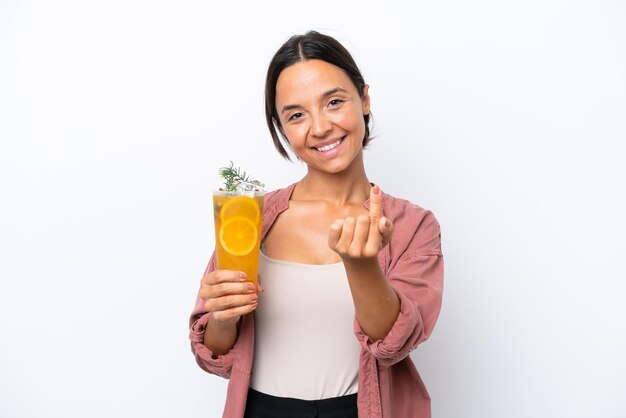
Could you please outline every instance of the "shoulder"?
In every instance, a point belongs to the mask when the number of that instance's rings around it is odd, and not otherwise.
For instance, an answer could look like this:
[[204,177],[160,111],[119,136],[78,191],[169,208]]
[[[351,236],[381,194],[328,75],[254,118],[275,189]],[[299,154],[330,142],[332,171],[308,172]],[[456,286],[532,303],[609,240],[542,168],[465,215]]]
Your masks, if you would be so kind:
[[395,249],[400,250],[402,252],[408,251],[415,252],[422,255],[441,255],[441,249],[440,237],[441,233],[439,223],[432,211],[424,208],[405,199],[399,198],[383,193],[383,214],[394,223],[394,231],[392,239]]
[[274,190],[266,193],[264,200],[264,213],[273,212],[280,212],[285,209],[289,206],[289,200],[296,183],[294,183],[286,187]]
[[400,223],[405,225],[418,224],[425,221],[430,222],[437,222],[435,216],[431,211],[409,201],[405,199],[396,197],[385,193],[383,193],[383,214],[396,224]]

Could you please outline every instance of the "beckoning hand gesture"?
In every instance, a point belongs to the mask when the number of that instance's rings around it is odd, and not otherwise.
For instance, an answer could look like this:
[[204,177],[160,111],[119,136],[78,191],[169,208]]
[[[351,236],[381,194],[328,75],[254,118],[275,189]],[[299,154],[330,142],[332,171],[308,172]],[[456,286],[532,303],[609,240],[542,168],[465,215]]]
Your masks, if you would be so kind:
[[392,222],[386,218],[382,216],[382,196],[379,186],[373,186],[370,191],[370,200],[369,217],[365,215],[360,215],[356,217],[348,217],[334,221],[330,228],[328,238],[328,243],[329,247],[340,255],[343,260],[352,260],[377,257],[381,249],[390,241],[394,228]]

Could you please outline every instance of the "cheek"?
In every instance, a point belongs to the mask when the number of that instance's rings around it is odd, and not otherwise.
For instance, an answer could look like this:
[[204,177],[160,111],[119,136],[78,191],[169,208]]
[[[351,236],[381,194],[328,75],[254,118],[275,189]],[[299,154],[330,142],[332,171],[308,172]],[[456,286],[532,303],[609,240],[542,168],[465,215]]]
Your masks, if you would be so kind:
[[303,144],[306,133],[306,129],[303,124],[299,125],[288,126],[283,129],[284,134],[288,141],[292,147],[296,147]]
[[361,112],[353,112],[347,122],[349,123],[345,126],[353,131],[358,132],[365,132],[365,121]]
[[337,124],[343,125],[346,128],[352,130],[365,129],[365,124],[362,112],[360,107],[351,107],[351,108],[342,113],[337,115]]

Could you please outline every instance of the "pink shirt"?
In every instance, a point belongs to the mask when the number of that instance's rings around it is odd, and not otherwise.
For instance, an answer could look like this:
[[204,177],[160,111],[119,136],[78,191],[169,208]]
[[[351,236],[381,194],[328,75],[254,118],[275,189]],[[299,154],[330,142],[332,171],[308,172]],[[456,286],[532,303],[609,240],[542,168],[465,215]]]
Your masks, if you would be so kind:
[[[378,259],[383,272],[400,299],[400,314],[384,340],[373,341],[363,332],[355,317],[354,333],[361,346],[358,385],[358,412],[360,418],[431,418],[430,397],[409,355],[410,351],[430,336],[441,308],[443,277],[443,258],[441,249],[439,224],[432,213],[403,199],[399,199],[383,193],[382,206],[383,214],[394,223],[394,231],[391,242],[379,253]],[[226,355],[216,356],[203,344],[204,330],[209,316],[202,300],[198,297],[190,319],[190,337],[192,350],[200,367],[206,371],[229,379],[228,389],[223,418],[243,418],[252,365],[254,348],[254,314],[243,316],[240,324],[239,335],[234,347]],[[294,185],[269,193],[265,198],[262,240],[280,213],[287,210]],[[213,254],[206,271],[215,270],[215,258]],[[365,207],[370,208],[367,200]]]

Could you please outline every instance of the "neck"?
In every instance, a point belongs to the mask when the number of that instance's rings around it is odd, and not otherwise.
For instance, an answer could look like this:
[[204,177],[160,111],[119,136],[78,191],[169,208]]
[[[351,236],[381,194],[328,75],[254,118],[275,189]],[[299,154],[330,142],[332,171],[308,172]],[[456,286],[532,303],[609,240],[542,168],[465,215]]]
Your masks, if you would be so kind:
[[362,151],[349,167],[345,170],[339,173],[328,173],[309,167],[306,175],[299,183],[294,192],[294,198],[301,200],[322,200],[337,206],[343,206],[349,203],[361,204],[368,199],[371,186],[365,172]]

